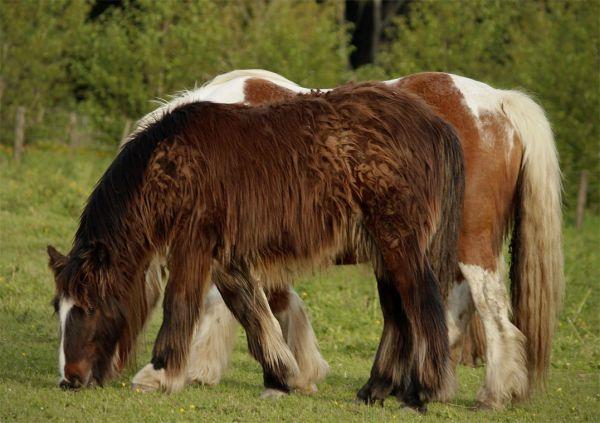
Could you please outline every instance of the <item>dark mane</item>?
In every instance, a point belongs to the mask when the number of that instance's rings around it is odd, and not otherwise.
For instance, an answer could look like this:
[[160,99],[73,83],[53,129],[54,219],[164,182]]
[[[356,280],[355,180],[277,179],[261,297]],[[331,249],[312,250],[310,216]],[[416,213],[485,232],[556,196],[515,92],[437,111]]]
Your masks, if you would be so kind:
[[76,234],[76,243],[83,244],[98,240],[104,240],[120,230],[123,219],[129,208],[134,198],[138,195],[148,163],[155,149],[159,142],[174,137],[181,129],[183,114],[175,111],[166,114],[160,119],[144,128],[125,145],[97,183],[85,206],[80,218],[80,224]]

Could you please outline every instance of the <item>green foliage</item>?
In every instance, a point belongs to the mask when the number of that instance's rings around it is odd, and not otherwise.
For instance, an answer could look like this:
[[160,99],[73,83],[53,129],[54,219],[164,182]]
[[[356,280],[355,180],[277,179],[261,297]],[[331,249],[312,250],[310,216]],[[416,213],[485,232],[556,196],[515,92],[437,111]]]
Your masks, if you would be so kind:
[[497,81],[502,72],[500,67],[508,62],[507,46],[511,43],[509,27],[515,14],[514,7],[518,2],[511,0],[471,0],[463,3],[448,1],[421,1],[414,4],[409,14],[397,18],[391,34],[393,42],[379,54],[378,64],[394,77],[424,71],[442,71],[467,75],[471,78],[490,81]]
[[456,73],[487,82],[497,87],[520,88],[534,95],[546,110],[555,130],[562,168],[565,176],[565,202],[571,209],[575,203],[580,171],[587,168],[592,174],[588,200],[592,209],[598,212],[600,205],[600,170],[598,163],[600,100],[600,78],[599,29],[600,3],[596,1],[554,1],[472,0],[465,2],[427,0],[414,2],[409,13],[396,19],[389,37],[394,41],[383,47],[375,65],[358,72],[361,77],[377,77],[383,73],[391,78],[422,71],[443,71]]
[[[78,44],[77,57],[73,62],[74,77],[86,97],[88,109],[104,119],[116,116],[136,119],[154,107],[149,99],[164,98],[176,92],[203,82],[218,74],[238,68],[265,68],[279,72],[301,83],[321,83],[334,85],[339,82],[345,70],[345,57],[339,53],[347,38],[344,30],[337,28],[334,3],[317,4],[313,2],[257,1],[222,3],[212,1],[186,2],[140,0],[127,5],[123,8],[113,8],[98,20],[85,26],[86,34]],[[113,128],[113,137],[118,135],[118,125]]]
[[85,149],[71,150],[55,142],[30,148],[20,164],[13,163],[4,149],[0,150],[0,310],[0,421],[121,421],[322,421],[326,422],[375,421],[488,421],[501,422],[596,421],[599,413],[598,376],[600,357],[600,296],[598,290],[600,253],[598,249],[600,220],[593,216],[580,231],[568,225],[565,229],[565,251],[567,294],[554,347],[547,393],[536,395],[531,403],[522,404],[500,412],[474,412],[470,409],[484,376],[483,368],[459,368],[460,387],[456,399],[448,404],[432,403],[426,416],[417,416],[405,410],[391,397],[383,407],[354,404],[355,393],[367,379],[382,328],[375,281],[369,266],[341,266],[322,271],[299,280],[295,287],[306,303],[324,356],[332,370],[315,395],[294,394],[276,401],[259,401],[262,379],[260,367],[247,352],[246,342],[240,329],[230,370],[217,387],[192,386],[174,395],[135,393],[128,387],[134,372],[147,362],[160,322],[160,312],[156,315],[140,348],[140,359],[135,367],[107,387],[67,393],[57,387],[58,322],[50,304],[53,293],[53,280],[47,265],[46,245],[50,243],[65,251],[71,243],[80,211],[95,182],[112,159],[114,152],[99,153]]
[[283,0],[269,1],[249,1],[244,9],[244,22],[239,35],[243,45],[233,63],[233,68],[264,68],[281,74],[301,85],[313,87],[322,87],[333,86],[345,80],[348,73],[346,53],[348,40],[347,25],[340,22],[339,18],[342,8],[339,2],[332,1],[319,4],[312,2],[295,2]]
[[74,102],[68,74],[69,66],[72,62],[72,41],[78,37],[83,26],[87,5],[81,1],[61,0],[40,2],[33,0],[25,0],[17,2],[2,0],[0,4],[0,123],[0,130],[0,141],[7,141],[12,134],[12,125],[6,125],[5,122],[13,122],[16,107],[20,105],[26,106],[29,120],[34,120],[44,113],[45,108],[59,105],[72,106]]
[[512,84],[524,87],[534,93],[547,110],[556,135],[565,181],[567,206],[574,206],[581,169],[586,169],[591,172],[589,198],[590,205],[598,212],[600,205],[600,169],[598,165],[600,141],[600,50],[600,1],[571,1],[566,2],[552,2],[550,9],[533,4],[526,8],[528,20],[516,34],[512,50]]

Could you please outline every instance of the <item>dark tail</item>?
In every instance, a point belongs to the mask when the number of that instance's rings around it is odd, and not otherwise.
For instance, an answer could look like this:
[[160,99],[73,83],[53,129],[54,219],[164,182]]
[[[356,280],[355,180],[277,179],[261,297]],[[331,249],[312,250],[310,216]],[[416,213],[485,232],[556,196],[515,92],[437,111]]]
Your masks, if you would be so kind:
[[[462,149],[459,139],[452,126],[444,122],[441,126],[443,128],[440,134],[437,147],[444,174],[438,179],[443,183],[438,227],[429,245],[427,253],[428,261],[432,265],[426,264],[425,273],[426,285],[439,284],[439,292],[441,293],[440,306],[445,302],[449,288],[455,280],[458,269],[458,253],[457,248],[462,215],[464,188],[464,173]],[[438,389],[432,392],[434,398],[442,399],[450,397],[455,389],[455,380],[450,362],[449,353],[446,353],[447,362],[435,364],[437,376],[439,382]],[[419,336],[415,341],[417,345],[417,370],[422,381],[431,380],[433,370],[420,365],[429,361],[419,355]],[[439,310],[430,310],[443,325],[443,329],[439,336],[443,337],[445,342],[431,340],[439,345],[445,344],[449,351],[444,307]],[[434,301],[428,301],[429,307]],[[428,334],[422,333],[426,338]]]
[[464,174],[462,149],[459,139],[454,130],[449,124],[444,124],[446,129],[441,135],[441,144],[440,153],[443,158],[445,175],[441,178],[444,184],[442,195],[439,226],[429,246],[428,256],[434,272],[439,282],[444,302],[450,286],[454,283],[458,270],[458,245],[459,233],[461,225],[464,193]]

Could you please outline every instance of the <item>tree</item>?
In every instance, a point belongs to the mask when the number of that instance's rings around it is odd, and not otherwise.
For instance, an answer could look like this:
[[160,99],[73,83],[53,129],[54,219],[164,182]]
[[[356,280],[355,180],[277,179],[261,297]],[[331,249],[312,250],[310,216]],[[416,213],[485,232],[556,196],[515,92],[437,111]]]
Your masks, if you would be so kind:
[[509,61],[508,47],[511,42],[512,33],[509,29],[517,14],[516,1],[486,0],[474,0],[463,3],[448,1],[424,1],[411,3],[408,14],[397,17],[394,21],[395,26],[391,31],[390,37],[393,41],[383,50],[375,62],[391,77],[424,71],[443,71],[461,74],[477,79],[497,83],[503,80],[502,66],[507,65]]
[[592,1],[544,1],[526,2],[487,0],[474,0],[466,3],[433,1],[412,2],[409,14],[398,17],[390,34],[391,42],[384,46],[374,65],[359,69],[356,74],[363,79],[399,76],[422,71],[443,71],[461,74],[503,88],[520,88],[532,94],[546,110],[554,128],[565,180],[565,202],[570,207],[574,206],[580,171],[586,169],[591,172],[589,205],[597,211],[600,206],[600,177],[598,165],[598,142],[600,138],[600,128],[597,123],[600,115],[600,64],[598,18],[600,14],[600,3]]
[[85,33],[75,50],[73,68],[81,95],[98,124],[109,129],[110,137],[118,140],[124,119],[136,119],[155,107],[149,100],[166,97],[184,89],[188,89],[217,75],[238,68],[264,68],[279,72],[300,83],[322,85],[335,85],[343,78],[347,62],[342,47],[348,42],[344,27],[338,28],[335,3],[272,1],[245,1],[224,3],[213,1],[187,2],[157,2],[149,0],[139,0],[106,11],[84,29]]
[[512,84],[526,88],[535,94],[548,113],[555,131],[565,183],[565,202],[570,207],[574,207],[580,174],[583,169],[590,171],[590,195],[588,203],[597,212],[600,204],[600,190],[599,154],[600,128],[598,124],[600,115],[600,77],[599,30],[600,3],[593,1],[553,1],[546,3],[532,3],[524,11],[527,19],[515,34],[515,42],[511,49],[512,63]]

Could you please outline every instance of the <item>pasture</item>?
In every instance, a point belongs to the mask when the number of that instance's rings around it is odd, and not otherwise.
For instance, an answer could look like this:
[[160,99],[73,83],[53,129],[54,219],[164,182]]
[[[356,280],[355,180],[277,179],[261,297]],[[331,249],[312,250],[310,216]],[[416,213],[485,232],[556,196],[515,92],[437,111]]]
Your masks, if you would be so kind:
[[296,288],[306,303],[324,356],[332,370],[315,395],[295,394],[276,401],[257,399],[263,387],[260,367],[247,353],[245,340],[240,328],[230,370],[217,387],[194,386],[174,395],[134,392],[128,387],[134,371],[147,362],[161,315],[156,314],[140,346],[138,363],[103,389],[92,389],[76,392],[63,392],[57,386],[58,375],[57,364],[58,326],[50,302],[54,288],[51,274],[47,267],[46,245],[51,243],[61,250],[68,250],[75,231],[78,217],[87,195],[114,155],[112,150],[85,149],[69,150],[57,142],[32,146],[19,164],[10,161],[11,151],[0,150],[0,421],[170,421],[191,420],[214,421],[429,421],[439,420],[478,421],[596,421],[600,413],[600,251],[600,217],[589,215],[582,229],[575,230],[568,217],[565,224],[566,298],[554,346],[548,391],[527,404],[511,407],[501,412],[473,412],[475,396],[483,377],[482,368],[459,368],[460,391],[450,404],[430,404],[428,415],[421,417],[401,409],[395,399],[390,398],[383,407],[354,404],[355,393],[367,379],[382,327],[375,282],[369,267],[349,266],[326,269],[297,281]]

